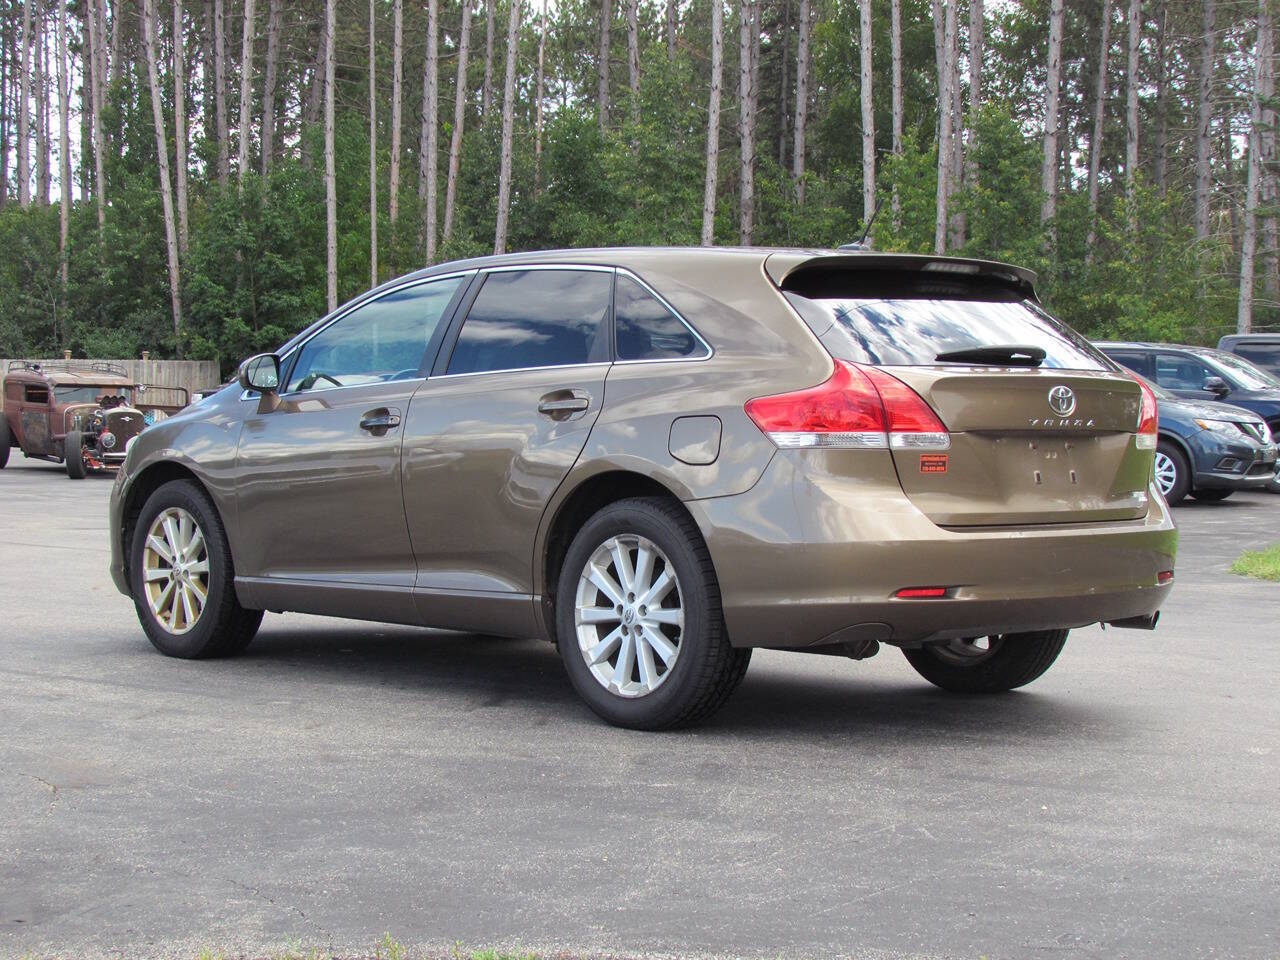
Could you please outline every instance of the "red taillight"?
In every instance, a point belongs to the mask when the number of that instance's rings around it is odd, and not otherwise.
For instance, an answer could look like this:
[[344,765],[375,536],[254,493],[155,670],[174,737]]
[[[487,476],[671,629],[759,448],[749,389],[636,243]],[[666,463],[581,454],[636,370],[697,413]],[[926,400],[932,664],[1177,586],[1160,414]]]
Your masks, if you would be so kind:
[[947,588],[941,587],[914,587],[912,588],[903,588],[899,590],[894,594],[895,598],[909,599],[942,598],[946,596],[947,592]]
[[1174,578],[1174,573],[1171,569],[1166,571],[1159,571],[1157,575],[1157,580],[1158,586],[1172,582]]
[[1158,405],[1154,394],[1148,386],[1141,381],[1137,381],[1141,392],[1141,402],[1136,444],[1139,449],[1155,449],[1158,441]]
[[780,447],[845,447],[947,449],[951,441],[944,425],[924,400],[905,383],[877,368],[836,360],[834,374],[821,385],[785,394],[752,399],[744,406],[749,418]]

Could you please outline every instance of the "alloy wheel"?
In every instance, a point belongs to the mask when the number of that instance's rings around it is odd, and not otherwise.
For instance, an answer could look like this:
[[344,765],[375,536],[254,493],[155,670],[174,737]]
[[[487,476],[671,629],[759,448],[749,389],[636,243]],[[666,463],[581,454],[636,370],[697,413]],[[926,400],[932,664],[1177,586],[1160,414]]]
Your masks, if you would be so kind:
[[987,659],[997,651],[1002,644],[1002,636],[985,636],[970,638],[959,638],[940,644],[929,647],[939,658],[947,662],[963,666],[973,666]]
[[580,575],[575,596],[575,625],[580,653],[595,680],[612,693],[629,699],[652,693],[669,677],[679,655],[684,625],[684,611],[678,576],[668,557],[654,542],[642,536],[627,534],[610,537],[593,552]]
[[148,530],[143,552],[143,585],[148,605],[158,624],[171,634],[180,635],[189,632],[198,622],[206,604],[209,590],[209,556],[204,534],[192,514],[179,507],[171,507],[158,514]]
[[1161,452],[1157,451],[1154,464],[1154,474],[1161,493],[1167,496],[1174,487],[1177,481],[1177,467],[1172,458]]

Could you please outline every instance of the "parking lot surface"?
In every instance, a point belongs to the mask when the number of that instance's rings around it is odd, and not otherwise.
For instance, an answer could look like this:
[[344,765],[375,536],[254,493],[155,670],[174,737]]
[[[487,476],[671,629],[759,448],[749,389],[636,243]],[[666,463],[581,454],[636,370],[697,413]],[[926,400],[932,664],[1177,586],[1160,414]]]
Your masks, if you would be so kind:
[[110,479],[70,482],[59,468],[14,459],[0,478],[0,956],[194,956],[203,948],[263,957],[288,944],[366,955],[385,932],[409,947],[439,954],[491,945],[570,954],[915,957],[1274,957],[1280,954],[1280,586],[1232,577],[1226,568],[1242,549],[1280,540],[1280,497],[1252,494],[1177,510],[1182,539],[1176,588],[1156,631],[1079,629],[1050,673],[1025,690],[990,699],[935,692],[890,648],[868,661],[758,653],[742,689],[708,726],[665,735],[606,728],[577,700],[550,645],[311,617],[270,615],[244,657],[188,663],[156,654],[107,576],[106,508]]

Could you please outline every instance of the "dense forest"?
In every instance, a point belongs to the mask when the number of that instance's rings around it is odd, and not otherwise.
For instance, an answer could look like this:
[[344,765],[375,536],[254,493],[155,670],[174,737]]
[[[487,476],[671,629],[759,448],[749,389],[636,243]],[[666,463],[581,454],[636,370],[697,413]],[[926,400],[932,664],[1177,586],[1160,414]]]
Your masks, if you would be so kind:
[[225,370],[246,354],[271,347],[368,285],[432,262],[503,250],[614,244],[833,245],[858,238],[879,205],[870,236],[876,249],[957,253],[1015,261],[1038,270],[1040,295],[1051,309],[1088,334],[1208,342],[1233,329],[1280,329],[1273,0],[797,0],[329,0],[0,0],[0,355],[220,356]]

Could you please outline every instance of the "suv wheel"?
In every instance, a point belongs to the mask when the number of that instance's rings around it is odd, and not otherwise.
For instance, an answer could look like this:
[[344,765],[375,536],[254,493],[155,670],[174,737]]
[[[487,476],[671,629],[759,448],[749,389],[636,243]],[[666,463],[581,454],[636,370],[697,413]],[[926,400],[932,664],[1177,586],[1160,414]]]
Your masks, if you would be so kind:
[[130,574],[132,594],[139,619],[153,645],[167,655],[190,659],[227,655],[241,651],[254,638],[264,612],[242,608],[235,597],[233,565],[226,535],[213,504],[198,486],[188,481],[173,481],[158,488],[145,503],[134,529],[130,553]]
[[946,690],[964,693],[998,693],[1028,684],[1043,674],[1057,658],[1065,643],[1068,630],[1042,631],[960,639],[902,651],[911,665],[925,679]]
[[1155,479],[1168,504],[1172,506],[1181,502],[1190,491],[1190,470],[1186,458],[1174,444],[1161,440],[1158,445],[1154,465]]
[[694,523],[674,505],[655,497],[621,500],[596,513],[575,536],[562,565],[557,593],[557,634],[560,653],[574,688],[597,714],[613,724],[640,729],[665,729],[699,721],[717,710],[743,680],[752,651],[730,646],[723,619],[718,585],[707,549]]
[[66,469],[69,478],[77,480],[86,478],[87,472],[84,460],[82,434],[78,431],[70,431],[64,437],[64,457]]

